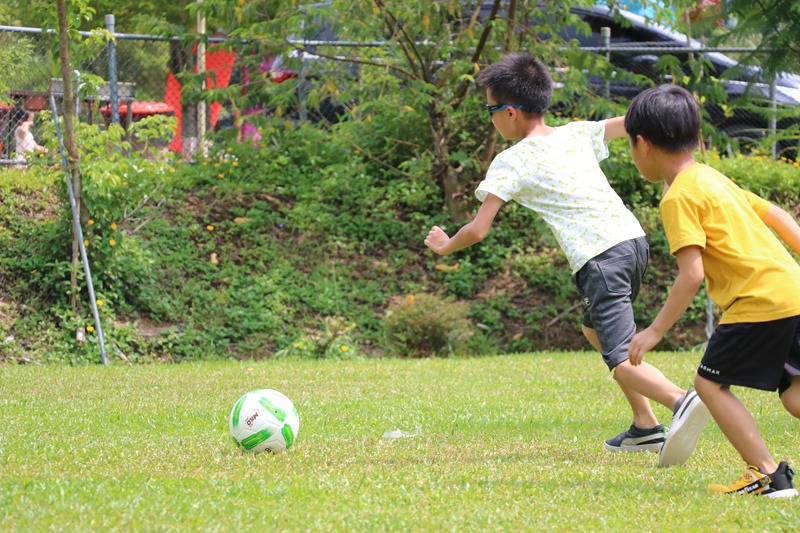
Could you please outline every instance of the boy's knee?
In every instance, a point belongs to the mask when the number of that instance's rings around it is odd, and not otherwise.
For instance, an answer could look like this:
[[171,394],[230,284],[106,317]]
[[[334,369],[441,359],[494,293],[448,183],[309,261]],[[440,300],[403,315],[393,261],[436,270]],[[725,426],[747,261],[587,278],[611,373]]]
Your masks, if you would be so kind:
[[780,397],[785,409],[792,415],[797,418],[800,418],[800,379],[795,378],[790,386],[782,393]]
[[722,389],[722,385],[718,383],[713,382],[703,377],[698,374],[696,374],[694,378],[694,388],[702,400],[702,398],[714,392]]

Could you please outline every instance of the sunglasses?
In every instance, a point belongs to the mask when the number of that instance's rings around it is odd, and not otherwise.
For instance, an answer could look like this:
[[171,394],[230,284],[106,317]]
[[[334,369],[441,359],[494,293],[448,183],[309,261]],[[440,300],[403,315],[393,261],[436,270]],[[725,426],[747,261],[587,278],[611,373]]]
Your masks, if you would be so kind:
[[496,105],[486,105],[486,108],[490,116],[496,112],[507,108],[526,109],[526,106],[518,104],[498,104]]

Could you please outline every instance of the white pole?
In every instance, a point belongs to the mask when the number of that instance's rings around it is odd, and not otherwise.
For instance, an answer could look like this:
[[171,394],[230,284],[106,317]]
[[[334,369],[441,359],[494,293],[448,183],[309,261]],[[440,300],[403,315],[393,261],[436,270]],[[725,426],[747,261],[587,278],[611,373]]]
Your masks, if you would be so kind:
[[[199,146],[201,146],[203,151],[203,155],[207,157],[207,147],[204,139],[206,132],[206,102],[201,100],[198,104],[197,109],[197,133]],[[201,40],[198,44],[197,49],[197,57],[198,73],[201,77],[202,83],[202,91],[205,92],[206,88],[206,47],[205,42]],[[206,30],[206,18],[201,14],[203,0],[198,0],[197,25],[197,32],[204,39]]]

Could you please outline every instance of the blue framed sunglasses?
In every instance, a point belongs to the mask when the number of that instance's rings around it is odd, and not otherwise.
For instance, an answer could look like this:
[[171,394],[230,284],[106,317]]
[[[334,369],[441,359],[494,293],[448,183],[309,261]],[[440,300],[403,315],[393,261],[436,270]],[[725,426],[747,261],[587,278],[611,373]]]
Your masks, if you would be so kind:
[[486,105],[486,108],[490,116],[496,112],[507,108],[526,109],[526,105],[516,104],[498,104],[496,105]]

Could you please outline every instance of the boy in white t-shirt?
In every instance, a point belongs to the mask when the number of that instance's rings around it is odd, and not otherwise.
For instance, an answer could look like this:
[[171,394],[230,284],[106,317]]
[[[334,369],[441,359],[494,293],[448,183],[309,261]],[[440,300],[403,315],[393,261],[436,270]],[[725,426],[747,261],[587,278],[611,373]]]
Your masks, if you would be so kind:
[[[633,423],[629,429],[605,441],[605,448],[614,451],[661,451],[661,465],[683,464],[692,454],[700,432],[710,415],[695,392],[682,389],[671,382],[655,366],[643,364],[634,367],[629,363],[627,349],[636,331],[632,307],[648,262],[648,246],[641,226],[609,184],[598,162],[608,157],[607,140],[626,136],[623,116],[599,122],[577,121],[555,129],[547,125],[544,119],[553,93],[553,82],[546,68],[531,55],[511,54],[480,72],[476,82],[486,91],[487,107],[493,124],[505,139],[520,140],[517,144],[497,155],[475,194],[482,204],[475,218],[450,238],[441,228],[433,226],[424,243],[439,255],[450,254],[485,239],[502,203],[513,200],[540,214],[552,231],[569,262],[578,290],[584,298],[583,333],[592,345],[601,352],[604,360],[627,399],[633,412]],[[651,399],[673,410],[673,420],[668,449],[664,447],[668,428],[658,422],[650,403]]]

